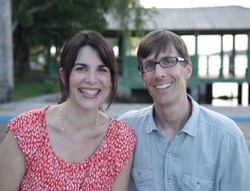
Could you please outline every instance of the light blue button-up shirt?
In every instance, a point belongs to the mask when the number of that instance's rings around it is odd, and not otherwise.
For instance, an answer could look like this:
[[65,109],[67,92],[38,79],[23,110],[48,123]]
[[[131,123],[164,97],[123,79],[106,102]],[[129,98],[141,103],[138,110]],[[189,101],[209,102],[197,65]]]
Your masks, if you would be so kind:
[[192,102],[192,114],[180,133],[170,142],[163,136],[157,128],[153,115],[153,105],[137,111],[130,111],[122,115],[118,118],[131,126],[136,131],[137,137],[137,147],[135,152],[130,190],[147,191],[217,191],[250,191],[250,158],[248,148],[243,134],[234,122],[230,119],[220,114],[207,109],[199,105],[190,97],[189,97]]

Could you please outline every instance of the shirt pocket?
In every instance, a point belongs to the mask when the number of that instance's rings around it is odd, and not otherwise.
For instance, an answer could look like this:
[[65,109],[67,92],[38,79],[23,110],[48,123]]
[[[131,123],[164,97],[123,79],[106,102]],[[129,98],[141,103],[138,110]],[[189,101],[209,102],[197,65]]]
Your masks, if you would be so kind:
[[213,191],[213,181],[214,183],[213,179],[201,177],[196,176],[189,174],[184,174],[183,177],[184,186],[185,184],[189,189],[197,191],[199,190],[200,191]]
[[137,189],[141,189],[145,190],[146,189],[152,191],[153,187],[152,173],[152,169],[150,169],[134,167],[132,170],[132,176],[134,180],[135,186],[136,184]]

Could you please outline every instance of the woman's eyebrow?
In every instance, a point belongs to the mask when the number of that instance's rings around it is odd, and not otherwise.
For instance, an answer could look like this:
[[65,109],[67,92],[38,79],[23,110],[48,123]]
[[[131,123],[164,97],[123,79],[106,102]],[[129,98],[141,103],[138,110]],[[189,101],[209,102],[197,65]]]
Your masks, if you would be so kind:
[[73,65],[77,65],[86,66],[88,64],[82,63],[78,63],[78,62]]
[[97,67],[102,68],[108,68],[106,65],[102,64],[101,64]]
[[[74,66],[88,66],[88,65],[84,63],[80,63],[78,62],[74,64],[76,65]],[[108,68],[105,64],[101,64],[96,67],[100,68]]]

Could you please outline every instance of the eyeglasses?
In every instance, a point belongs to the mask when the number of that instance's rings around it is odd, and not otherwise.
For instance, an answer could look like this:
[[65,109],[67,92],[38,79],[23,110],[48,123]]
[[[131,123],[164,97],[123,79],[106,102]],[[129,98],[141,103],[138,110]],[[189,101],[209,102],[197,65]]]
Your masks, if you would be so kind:
[[140,71],[144,73],[154,71],[156,67],[157,63],[158,64],[163,68],[167,68],[175,66],[177,63],[178,62],[185,62],[185,59],[180,57],[166,57],[161,60],[157,62],[153,61],[146,61],[146,62],[139,65],[138,68]]

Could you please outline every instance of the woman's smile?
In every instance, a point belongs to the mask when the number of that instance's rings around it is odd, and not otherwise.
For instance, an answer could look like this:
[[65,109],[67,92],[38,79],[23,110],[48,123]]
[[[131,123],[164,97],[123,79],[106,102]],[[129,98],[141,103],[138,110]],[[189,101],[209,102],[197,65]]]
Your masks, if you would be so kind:
[[93,89],[81,88],[79,89],[81,93],[85,96],[92,97],[94,97],[99,93],[100,89]]

